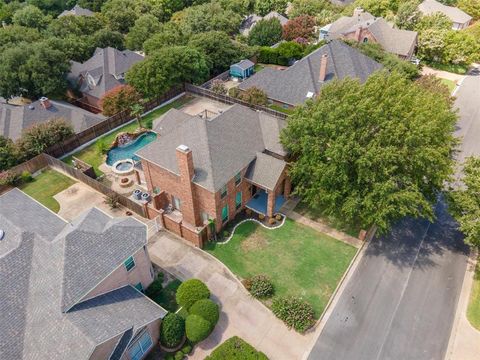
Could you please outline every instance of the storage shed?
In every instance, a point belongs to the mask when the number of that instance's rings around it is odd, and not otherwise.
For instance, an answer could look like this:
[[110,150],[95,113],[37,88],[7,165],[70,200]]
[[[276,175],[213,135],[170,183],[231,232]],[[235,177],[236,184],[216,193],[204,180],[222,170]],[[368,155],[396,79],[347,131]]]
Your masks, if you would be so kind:
[[254,66],[255,64],[251,61],[247,59],[239,62],[230,66],[230,76],[239,78],[244,79],[250,77],[254,72]]

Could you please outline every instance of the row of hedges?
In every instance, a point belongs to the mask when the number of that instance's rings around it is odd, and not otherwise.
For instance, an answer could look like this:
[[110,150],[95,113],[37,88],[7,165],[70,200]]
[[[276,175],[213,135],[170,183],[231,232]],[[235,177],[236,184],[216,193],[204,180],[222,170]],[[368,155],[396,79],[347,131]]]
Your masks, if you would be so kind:
[[279,65],[286,66],[290,65],[292,61],[301,59],[302,58],[318,48],[324,44],[320,43],[315,45],[308,45],[300,44],[294,41],[287,41],[289,42],[284,42],[274,48],[270,47],[261,47],[258,53],[258,62],[268,64],[274,64]]

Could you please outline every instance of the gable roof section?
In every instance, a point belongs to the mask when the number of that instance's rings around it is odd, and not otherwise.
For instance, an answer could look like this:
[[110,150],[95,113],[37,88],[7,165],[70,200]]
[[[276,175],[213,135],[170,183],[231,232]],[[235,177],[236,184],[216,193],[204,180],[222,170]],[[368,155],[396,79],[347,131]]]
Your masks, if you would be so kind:
[[407,56],[416,43],[417,39],[417,32],[392,28],[383,18],[377,18],[368,28],[378,42],[386,51],[402,56]]
[[[284,70],[279,70],[271,68],[266,68],[260,72],[242,82],[239,86],[240,90],[245,90],[253,86],[257,87],[265,91],[270,99],[275,100],[292,105],[298,105],[303,103],[308,99],[307,94],[309,93],[318,94],[322,86],[327,82],[335,78],[342,79],[346,77],[357,78],[363,83],[371,73],[382,68],[382,65],[353,48],[342,42],[337,40],[333,40],[295,63],[295,64]],[[319,81],[320,65],[321,58],[324,54],[328,55],[326,79],[322,82]]]
[[282,160],[276,158],[263,153],[256,153],[256,160],[250,164],[249,168],[247,169],[246,178],[253,183],[265,188],[273,191],[279,179],[286,167],[286,162]]
[[[101,226],[95,227],[91,221],[95,232],[83,227],[91,220],[88,214],[72,225],[66,222],[16,188],[0,196],[0,229],[5,230],[5,237],[0,242],[0,332],[0,359],[36,359],[41,360],[88,359],[97,345],[123,333],[130,328],[136,331],[145,325],[145,321],[152,321],[162,317],[166,312],[130,286],[124,287],[75,305],[71,312],[62,312],[63,291],[62,286],[66,268],[71,269],[72,264],[92,266],[90,265],[104,261],[112,267],[118,267],[121,263],[113,264],[107,257],[113,250],[112,257],[116,256],[115,250],[107,249],[108,241],[97,233]],[[85,246],[80,246],[83,250],[74,253],[68,249],[71,245],[65,235],[81,230],[83,237],[74,237],[75,241],[87,241],[92,244],[89,249]],[[103,229],[120,227],[118,232],[125,232],[125,225],[122,219],[111,219]],[[139,240],[123,237],[123,244],[128,247]],[[122,236],[111,232],[112,236]],[[101,216],[95,212],[90,215]],[[128,218],[128,222],[135,220]]]
[[288,21],[288,19],[284,16],[275,11],[271,11],[266,15],[264,17],[253,14],[247,16],[242,22],[240,26],[240,31],[244,36],[248,35],[252,28],[261,20],[269,20],[273,18],[277,18],[282,26],[284,26]]
[[156,140],[137,152],[138,156],[178,175],[179,173],[176,157],[176,148],[182,144],[187,145],[192,151],[195,170],[194,182],[212,192],[216,192],[241,170],[249,165],[255,158],[257,152],[270,151],[281,156],[285,154],[279,140],[279,132],[285,125],[285,121],[237,104],[212,119],[205,119],[195,116],[188,115],[176,109],[171,109],[166,113],[155,123],[154,130],[160,135]]
[[[111,47],[105,48],[97,48],[92,57],[83,63],[71,61],[71,70],[67,77],[72,86],[78,86],[80,91],[97,98],[101,98],[104,93],[116,87],[124,84],[123,75],[136,63],[143,60],[143,56],[132,51],[128,50],[121,51]],[[91,83],[89,79],[91,77],[94,83]]]
[[457,23],[463,24],[472,20],[472,17],[460,9],[456,7],[450,6],[445,5],[435,0],[425,0],[419,5],[418,9],[425,15],[429,15],[437,13],[441,13],[448,17],[452,22]]
[[55,118],[62,118],[71,125],[76,133],[83,131],[107,119],[102,115],[92,113],[63,101],[50,100],[51,107],[47,109],[43,108],[39,100],[37,100],[28,105],[19,106],[2,103],[0,103],[0,134],[13,140],[16,140],[20,138],[24,130],[36,124],[46,122]]
[[255,65],[252,61],[248,59],[244,59],[239,62],[232,65],[232,66],[236,66],[244,70],[248,69],[254,66]]

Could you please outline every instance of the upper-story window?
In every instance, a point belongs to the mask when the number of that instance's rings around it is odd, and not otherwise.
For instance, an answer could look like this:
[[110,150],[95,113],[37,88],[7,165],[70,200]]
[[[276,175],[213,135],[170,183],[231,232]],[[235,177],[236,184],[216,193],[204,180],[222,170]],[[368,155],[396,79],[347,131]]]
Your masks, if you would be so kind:
[[175,209],[180,210],[181,206],[181,200],[177,197],[173,196],[173,205]]
[[241,182],[241,172],[240,172],[236,174],[235,177],[235,185],[238,186]]
[[152,338],[151,337],[149,333],[145,331],[138,339],[138,340],[133,343],[129,350],[129,355],[131,360],[139,360],[143,358],[145,354],[149,351],[153,344]]
[[221,199],[224,199],[227,195],[227,185],[226,185],[222,187],[221,190]]
[[135,266],[135,262],[133,256],[130,256],[126,261],[125,259],[124,265],[127,271],[128,271],[132,270]]

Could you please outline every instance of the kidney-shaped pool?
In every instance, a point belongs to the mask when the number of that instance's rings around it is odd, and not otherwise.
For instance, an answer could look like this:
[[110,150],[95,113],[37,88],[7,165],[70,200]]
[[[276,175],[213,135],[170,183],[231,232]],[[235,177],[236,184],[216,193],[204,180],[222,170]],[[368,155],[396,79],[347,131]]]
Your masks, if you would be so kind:
[[156,139],[157,135],[153,132],[148,132],[141,135],[136,139],[129,143],[124,145],[115,147],[108,151],[106,163],[110,166],[121,160],[131,159],[138,162],[139,158],[133,154]]

